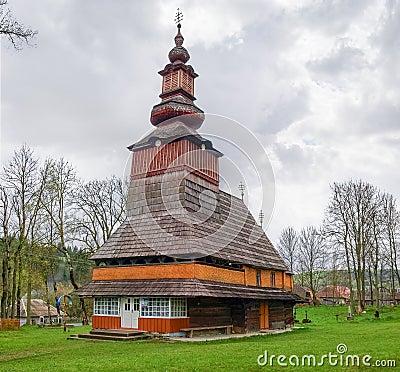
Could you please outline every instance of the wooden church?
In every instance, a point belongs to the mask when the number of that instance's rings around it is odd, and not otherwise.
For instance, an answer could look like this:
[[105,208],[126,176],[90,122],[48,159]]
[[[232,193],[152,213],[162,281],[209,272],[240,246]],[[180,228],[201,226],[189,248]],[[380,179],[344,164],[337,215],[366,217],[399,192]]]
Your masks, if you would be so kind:
[[213,147],[212,143],[196,131],[205,119],[203,111],[194,104],[194,80],[198,76],[188,63],[190,53],[182,46],[183,40],[179,23],[175,46],[169,53],[169,63],[158,73],[163,77],[161,102],[153,107],[150,121],[155,127],[153,132],[128,148],[132,153],[131,175],[127,206],[127,219],[91,258],[95,261],[91,282],[75,292],[81,297],[94,297],[93,328],[108,329],[133,329],[177,335],[200,329],[224,329],[228,332],[242,333],[293,326],[293,305],[301,299],[293,293],[293,276],[242,200],[219,189],[219,158],[224,155]]

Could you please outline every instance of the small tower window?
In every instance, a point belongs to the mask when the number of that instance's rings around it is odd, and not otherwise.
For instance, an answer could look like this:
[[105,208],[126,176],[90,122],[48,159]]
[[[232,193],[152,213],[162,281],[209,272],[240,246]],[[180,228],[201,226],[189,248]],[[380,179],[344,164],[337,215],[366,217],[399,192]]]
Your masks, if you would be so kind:
[[270,277],[270,285],[271,287],[275,287],[276,283],[275,276],[275,272],[271,272]]
[[171,89],[177,89],[179,85],[179,78],[178,71],[177,71],[173,73],[172,74],[172,80]]
[[188,73],[183,72],[182,77],[182,88],[191,94],[193,94],[193,78],[187,74]]
[[261,286],[261,270],[257,270],[256,273],[256,286]]
[[171,90],[172,75],[170,74],[169,74],[164,77],[163,92]]

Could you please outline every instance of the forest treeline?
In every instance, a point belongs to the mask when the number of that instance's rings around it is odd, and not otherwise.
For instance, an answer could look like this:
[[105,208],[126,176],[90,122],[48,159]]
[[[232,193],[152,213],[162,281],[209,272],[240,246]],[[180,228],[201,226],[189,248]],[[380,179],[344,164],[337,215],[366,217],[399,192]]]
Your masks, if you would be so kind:
[[295,273],[295,277],[297,282],[306,286],[310,289],[315,304],[317,301],[316,294],[321,287],[328,284],[334,288],[338,285],[346,285],[350,290],[350,300],[353,305],[353,311],[361,312],[365,307],[367,297],[378,309],[384,296],[389,294],[392,302],[396,302],[396,292],[400,285],[399,261],[400,253],[400,214],[393,195],[383,192],[369,183],[361,180],[356,181],[352,180],[331,185],[330,197],[326,208],[324,221],[320,227],[309,226],[297,231],[292,227],[287,227],[282,231],[278,245],[278,249],[291,271]]
[[[33,291],[43,290],[45,299],[48,304],[55,303],[59,295],[58,282],[60,269],[65,270],[72,288],[77,289],[84,277],[91,269],[88,257],[97,250],[125,218],[126,184],[122,179],[115,176],[102,180],[83,181],[79,178],[73,165],[62,158],[58,159],[51,158],[41,161],[28,146],[24,145],[14,153],[11,159],[3,168],[0,174],[0,301],[0,318],[21,317],[21,299],[25,294],[27,298],[27,323],[30,323],[30,301]],[[83,321],[88,319],[84,299],[80,299]]]

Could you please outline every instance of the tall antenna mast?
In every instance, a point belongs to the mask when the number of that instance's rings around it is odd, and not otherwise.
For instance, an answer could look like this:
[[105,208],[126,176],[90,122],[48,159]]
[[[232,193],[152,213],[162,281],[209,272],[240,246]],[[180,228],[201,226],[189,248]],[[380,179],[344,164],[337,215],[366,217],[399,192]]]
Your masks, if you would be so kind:
[[259,217],[260,226],[262,227],[263,225],[263,223],[265,215],[262,210],[260,210]]
[[242,202],[244,199],[244,193],[246,189],[246,187],[241,180],[238,187],[239,189],[239,190],[241,193]]

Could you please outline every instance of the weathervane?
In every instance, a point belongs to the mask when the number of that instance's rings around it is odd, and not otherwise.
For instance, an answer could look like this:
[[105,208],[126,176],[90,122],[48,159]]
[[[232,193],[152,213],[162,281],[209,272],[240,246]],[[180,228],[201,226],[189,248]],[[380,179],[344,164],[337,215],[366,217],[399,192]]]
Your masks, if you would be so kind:
[[175,16],[175,19],[174,20],[177,25],[178,29],[179,28],[181,27],[180,22],[181,22],[183,18],[183,14],[182,13],[179,9],[180,8],[177,8],[177,12]]

